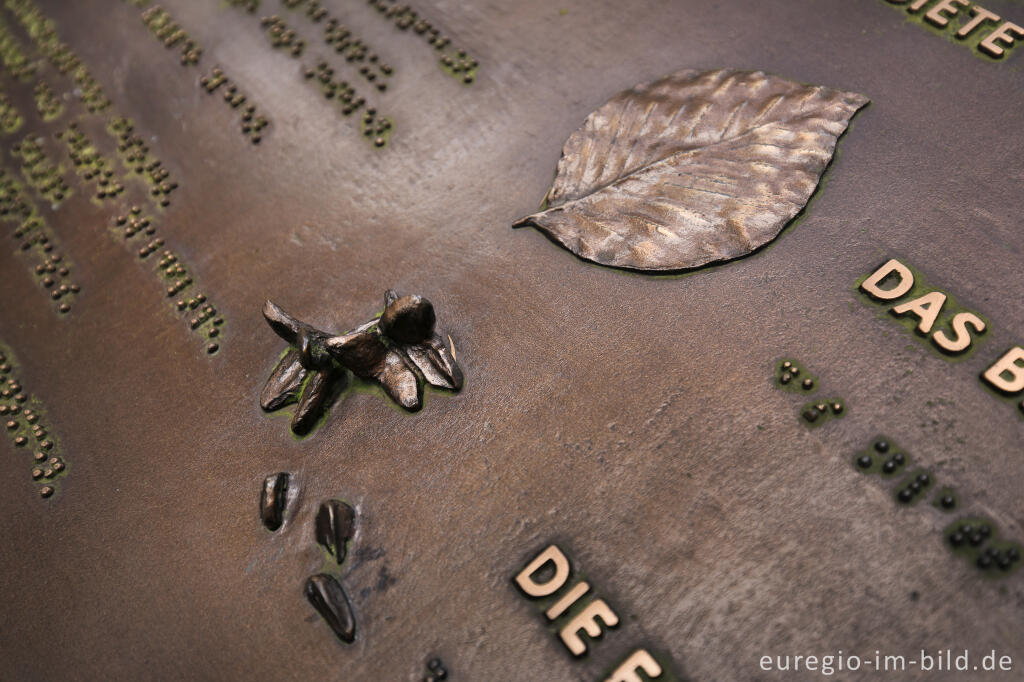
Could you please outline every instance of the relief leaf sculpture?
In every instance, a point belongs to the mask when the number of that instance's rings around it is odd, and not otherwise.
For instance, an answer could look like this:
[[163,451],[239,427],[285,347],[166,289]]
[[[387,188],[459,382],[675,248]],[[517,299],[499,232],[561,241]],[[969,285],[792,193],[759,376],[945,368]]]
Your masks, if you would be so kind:
[[729,70],[699,71],[686,70],[620,93],[590,115],[564,146],[555,179],[540,212],[517,221],[514,226],[534,225],[578,256],[603,265],[646,271],[684,270],[745,256],[773,239],[806,205],[834,154],[836,144],[853,115],[870,100],[859,94],[802,84],[760,72]]

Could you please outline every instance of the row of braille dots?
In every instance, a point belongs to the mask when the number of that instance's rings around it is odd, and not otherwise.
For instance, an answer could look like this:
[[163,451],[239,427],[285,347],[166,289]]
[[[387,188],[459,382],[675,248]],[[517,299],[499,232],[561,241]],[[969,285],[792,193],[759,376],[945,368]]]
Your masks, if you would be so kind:
[[[304,72],[305,77],[312,82],[319,84],[320,90],[326,99],[336,99],[340,105],[342,114],[348,116],[366,104],[365,98],[359,96],[355,89],[346,81],[337,81],[333,80],[334,70],[326,61],[320,61],[316,68],[307,68]],[[361,124],[361,131],[363,135],[372,140],[377,147],[384,147],[389,140],[393,125],[389,118],[378,115],[376,108],[371,106],[366,109]]]
[[805,405],[801,414],[804,420],[809,424],[819,423],[830,417],[839,417],[843,415],[845,410],[843,402],[837,399],[815,403]]
[[13,78],[23,81],[29,81],[34,77],[37,71],[37,66],[35,61],[28,59],[20,41],[11,34],[4,22],[0,18],[0,60]]
[[777,376],[778,383],[783,386],[798,386],[805,391],[812,391],[815,387],[815,383],[813,377],[807,376],[801,379],[801,368],[794,362],[787,360],[781,363]]
[[[210,354],[216,353],[220,346],[215,340],[220,336],[225,320],[218,312],[213,304],[209,302],[205,294],[199,293],[194,296],[177,298],[175,306],[180,313],[189,315],[188,321],[190,329],[196,333],[205,333],[209,341],[205,351]],[[167,297],[173,297],[192,286],[193,282],[186,268],[175,253],[165,249],[158,264],[164,278],[173,282],[167,289]]]
[[20,129],[23,124],[24,120],[19,110],[10,101],[4,93],[0,93],[0,130],[7,134],[13,133]]
[[[442,35],[440,31],[408,5],[391,3],[386,0],[369,0],[369,4],[393,22],[401,30],[411,29],[421,36],[438,51],[445,50],[451,43],[450,39]],[[451,76],[459,78],[468,85],[474,82],[479,64],[477,60],[469,55],[466,50],[461,48],[447,51],[439,60],[442,69]]]
[[22,191],[21,184],[7,173],[6,169],[0,168],[0,217],[6,220],[16,220],[20,221],[29,218],[33,212],[32,207]]
[[[234,109],[238,108],[247,101],[246,97],[226,76],[221,68],[215,66],[210,76],[204,76],[200,79],[200,83],[207,93],[211,94],[221,87],[225,87],[224,101]],[[258,144],[262,139],[263,131],[269,124],[269,119],[257,113],[256,105],[249,104],[244,108],[240,127],[243,134],[247,136],[253,144]]]
[[27,34],[31,37],[42,54],[46,56],[59,72],[66,75],[70,73],[78,88],[79,95],[89,112],[95,113],[106,109],[110,104],[101,87],[88,70],[80,58],[65,44],[60,41],[53,22],[30,0],[8,0],[6,5],[20,21]]
[[[124,239],[130,239],[136,236],[152,236],[156,233],[156,228],[151,217],[141,215],[141,207],[137,206],[132,206],[127,215],[122,214],[117,216],[113,219],[113,224],[118,228],[122,228]],[[148,253],[144,256],[140,251],[140,257],[147,257]]]
[[[0,404],[0,417],[5,419],[6,430],[13,438],[14,444],[18,447],[26,447],[29,443],[28,431],[36,441],[39,449],[33,456],[37,465],[45,463],[42,468],[33,469],[32,476],[35,481],[43,478],[52,479],[66,468],[61,458],[47,454],[54,447],[38,414],[23,405],[30,399],[18,380],[10,375],[13,369],[5,353],[0,352],[0,396],[3,400]],[[39,490],[43,498],[51,496],[55,490],[50,486],[45,486]]]
[[230,6],[240,8],[246,10],[251,13],[255,13],[260,7],[260,0],[228,0]]
[[178,187],[178,183],[172,180],[169,172],[163,165],[162,161],[149,153],[149,147],[141,136],[134,134],[134,126],[129,119],[118,117],[111,122],[109,129],[118,139],[118,150],[127,166],[140,175],[144,174],[148,180],[152,197],[162,207],[169,206],[171,193]]
[[[53,479],[61,474],[66,468],[65,463],[60,456],[49,456],[41,450],[35,453],[34,458],[36,465],[32,470],[32,479],[38,481],[44,479],[48,481]],[[54,491],[52,486],[47,485],[40,489],[40,495],[45,498],[50,496]]]
[[395,71],[390,64],[383,63],[375,52],[361,39],[353,35],[350,28],[342,24],[336,18],[330,18],[325,25],[324,34],[325,43],[337,53],[342,54],[349,63],[360,64],[359,72],[362,77],[382,92],[386,91],[388,86],[386,80],[390,78]]
[[382,116],[378,116],[375,108],[372,107],[365,110],[361,125],[361,129],[364,136],[372,139],[376,147],[383,147],[388,143],[393,127],[392,121],[388,118]]
[[164,43],[165,47],[170,48],[180,44],[180,61],[183,66],[197,65],[202,54],[202,50],[194,39],[174,21],[171,15],[164,9],[157,4],[142,13],[142,19],[149,31]]
[[41,139],[28,136],[19,143],[14,144],[11,151],[21,159],[22,172],[43,198],[52,203],[57,204],[70,195],[70,188],[65,181],[56,165],[50,162],[40,143]]
[[[208,302],[205,294],[197,294],[196,296],[187,298],[179,298],[175,303],[179,311],[190,314],[189,323],[190,329],[197,333],[205,333],[209,341],[206,347],[207,353],[212,354],[217,352],[219,345],[216,340],[220,335],[225,321],[223,317],[218,314],[216,308]],[[173,258],[172,253],[168,252],[168,258]]]
[[115,177],[113,165],[108,159],[104,158],[81,130],[76,122],[72,122],[66,131],[61,131],[56,134],[57,139],[62,139],[67,143],[69,155],[79,174],[87,181],[95,180],[98,186],[95,197],[101,200],[109,198],[114,198],[125,191],[124,185]]
[[954,525],[948,536],[948,541],[955,550],[972,549],[977,552],[975,559],[975,564],[979,569],[986,571],[997,568],[1005,572],[1011,570],[1021,558],[1020,548],[1013,546],[998,547],[992,544],[983,548],[985,544],[992,540],[993,532],[992,526],[987,523],[977,523],[969,521],[962,521]]
[[[224,318],[216,315],[216,310],[203,293],[190,298],[179,298],[174,306],[181,313],[192,313],[189,322],[190,329],[198,333],[205,325],[205,332],[210,342],[205,349],[211,354],[219,351],[219,344],[212,340],[220,336]],[[123,230],[124,239],[131,239],[135,237],[152,237],[149,241],[138,249],[139,259],[146,260],[164,246],[164,240],[160,238],[153,238],[157,230],[152,217],[142,215],[141,206],[132,206],[127,214],[118,215],[113,221],[115,227]],[[164,250],[158,265],[160,277],[168,282],[166,293],[168,298],[174,298],[191,287],[193,283],[186,266],[176,254],[169,250]]]
[[324,31],[324,42],[336,52],[343,55],[348,62],[361,64],[359,74],[382,92],[387,89],[386,81],[393,73],[393,67],[382,62],[374,50],[363,40],[354,34],[350,28],[331,16],[318,0],[283,0],[283,4],[290,9],[296,9],[305,6],[306,16],[315,23],[327,20]]
[[53,253],[48,255],[44,261],[36,266],[35,271],[40,280],[41,285],[49,290],[51,299],[58,303],[58,312],[67,313],[71,311],[70,299],[80,293],[80,286],[71,282],[67,279],[70,273],[69,268],[62,262],[63,258],[59,253]]
[[[856,467],[865,472],[879,472],[888,477],[892,477],[903,471],[908,464],[909,457],[884,438],[875,439],[870,449],[857,456],[855,460]],[[905,478],[895,492],[895,499],[903,504],[911,504],[934,486],[933,475],[923,471],[918,471]],[[936,496],[935,505],[945,511],[951,511],[957,507],[957,497],[948,489],[944,489]]]
[[55,248],[44,219],[36,214],[24,198],[19,184],[7,176],[6,171],[0,169],[0,215],[6,220],[21,220],[13,235],[14,239],[21,240],[20,249],[27,253],[35,247],[39,248],[36,252],[41,260],[35,267],[35,273],[41,284],[51,292],[51,298],[55,301],[59,301],[57,310],[61,313],[70,312],[69,298],[79,293],[80,287],[68,279],[70,272],[60,253],[55,252]]
[[261,24],[271,41],[271,45],[276,49],[285,48],[295,57],[301,56],[306,46],[306,41],[298,37],[295,31],[287,26],[287,24],[276,15],[261,18]]
[[[975,522],[963,520],[956,523],[945,531],[946,537],[954,551],[964,552],[973,557],[978,568],[985,571],[997,566],[1003,571],[1009,571],[1020,558],[1019,548],[1012,546],[982,548],[994,536],[992,525],[986,522]],[[883,462],[880,468],[881,473],[887,476],[894,476],[908,464],[908,456],[901,452],[885,438],[877,438],[869,450],[856,457],[855,464],[861,471],[870,472],[879,471],[878,460]],[[903,505],[910,505],[935,485],[933,475],[919,470],[904,479],[898,487],[894,498]],[[935,494],[934,507],[946,512],[954,511],[959,505],[956,495],[947,487]]]
[[51,87],[45,81],[39,81],[34,90],[35,101],[38,114],[45,121],[51,121],[59,117],[63,112],[63,105],[59,99],[55,96]]
[[447,679],[448,675],[448,672],[440,658],[434,658],[428,661],[427,666],[428,672],[421,682],[439,682]]

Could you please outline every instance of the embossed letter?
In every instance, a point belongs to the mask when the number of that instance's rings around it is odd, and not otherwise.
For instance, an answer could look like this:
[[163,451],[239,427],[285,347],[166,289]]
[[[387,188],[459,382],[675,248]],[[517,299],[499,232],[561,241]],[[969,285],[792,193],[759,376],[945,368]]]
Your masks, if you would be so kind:
[[[860,288],[874,298],[881,300],[892,300],[900,298],[910,291],[914,283],[914,277],[910,270],[896,259],[891,259],[880,268],[861,284]],[[878,285],[892,274],[898,275],[900,279],[899,283],[892,289],[882,289]]]
[[1014,34],[1018,37],[1024,37],[1024,28],[1021,27],[1011,22],[1007,21],[987,36],[982,41],[979,45],[979,49],[994,57],[998,58],[1004,56],[1005,50],[996,43],[1001,42],[1011,48],[1014,43]]
[[[948,25],[950,18],[954,16],[959,12],[959,8],[953,5],[957,4],[963,7],[969,6],[968,0],[940,0],[940,2],[931,9],[925,16],[926,20],[938,27],[944,27]],[[947,11],[951,13],[948,17],[942,13]]]
[[605,682],[643,682],[636,671],[641,670],[651,679],[661,677],[662,668],[654,658],[644,648],[635,652],[620,665]]
[[569,622],[560,632],[560,636],[568,649],[576,656],[582,656],[587,650],[586,645],[577,633],[582,629],[592,638],[601,637],[602,629],[598,619],[609,627],[615,627],[619,621],[618,617],[602,599],[596,599],[572,618]]
[[988,21],[999,22],[1000,16],[976,5],[972,7],[973,18],[968,23],[964,25],[957,31],[956,36],[961,39],[966,37],[982,24]]
[[961,312],[954,316],[951,323],[955,338],[950,340],[943,330],[937,331],[932,338],[934,343],[943,350],[952,353],[959,353],[968,349],[973,341],[966,326],[971,325],[980,335],[986,328],[985,322],[971,312]]
[[896,315],[903,315],[909,312],[920,318],[917,329],[924,334],[928,334],[937,318],[947,298],[942,292],[934,291],[923,296],[894,307],[891,312]]
[[[1024,348],[1017,346],[1009,351],[987,370],[983,373],[983,378],[992,386],[1003,393],[1012,394],[1024,391]],[[1011,375],[1009,379],[1005,378],[1007,374]]]
[[585,581],[580,581],[560,599],[546,611],[546,615],[549,620],[555,620],[567,610],[579,599],[590,590],[590,585]]
[[[534,598],[546,597],[554,593],[563,586],[569,576],[570,570],[569,561],[557,546],[551,545],[541,553],[532,561],[516,576],[515,581],[525,594]],[[538,583],[533,580],[533,576],[542,566],[549,562],[553,563],[555,570],[551,579],[543,583]]]

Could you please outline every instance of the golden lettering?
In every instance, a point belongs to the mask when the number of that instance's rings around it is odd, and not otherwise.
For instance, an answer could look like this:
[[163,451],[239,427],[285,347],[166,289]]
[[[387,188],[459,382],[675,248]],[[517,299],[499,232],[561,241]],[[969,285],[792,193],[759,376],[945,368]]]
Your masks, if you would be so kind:
[[[925,19],[939,28],[947,26],[950,18],[954,16],[959,12],[959,8],[954,6],[958,4],[962,7],[967,7],[970,3],[966,0],[940,0],[940,2],[936,5],[925,15]],[[950,12],[949,17],[942,13]]]
[[547,610],[546,615],[549,620],[554,620],[560,616],[580,598],[589,591],[590,587],[587,582],[582,581],[576,585],[558,601]]
[[[515,581],[523,592],[534,598],[546,597],[554,593],[563,586],[570,574],[570,568],[569,561],[557,546],[551,545],[541,553],[532,561],[516,576]],[[555,571],[551,579],[543,583],[537,583],[532,576],[545,564],[550,562],[554,565]]]
[[968,23],[964,25],[957,31],[956,36],[961,39],[966,37],[985,22],[990,21],[997,22],[1000,20],[1000,16],[979,6],[975,5],[971,9],[973,17]]
[[911,313],[919,318],[918,331],[924,334],[929,334],[947,298],[942,292],[935,291],[897,306],[892,309],[893,314],[900,315]]
[[994,364],[984,372],[983,377],[991,386],[1004,393],[1012,394],[1024,391],[1024,348],[1017,346],[1006,353]]
[[[881,300],[895,300],[907,294],[914,285],[914,277],[910,270],[896,259],[891,259],[877,270],[861,284],[860,288],[874,298]],[[898,275],[900,279],[899,283],[891,289],[883,289],[879,287],[880,283],[892,275]]]
[[643,648],[635,652],[620,665],[605,682],[643,682],[637,671],[642,670],[649,678],[654,679],[660,677],[663,671],[659,663]]
[[996,43],[1001,42],[1008,47],[1012,47],[1014,43],[1013,33],[1018,37],[1024,37],[1024,28],[1021,27],[1011,22],[1007,21],[987,36],[979,45],[979,49],[996,58],[1002,57],[1005,53],[1005,49]]
[[955,315],[951,322],[952,329],[956,336],[951,340],[942,329],[938,331],[932,337],[933,342],[943,350],[952,353],[959,353],[968,349],[972,342],[972,337],[966,326],[971,325],[979,334],[985,331],[987,325],[976,315],[969,312],[962,312]]
[[560,630],[560,636],[563,642],[573,655],[580,656],[586,652],[587,646],[578,634],[581,629],[591,638],[597,638],[604,634],[599,620],[610,628],[616,626],[619,621],[618,617],[602,599],[595,599],[569,621],[567,625]]

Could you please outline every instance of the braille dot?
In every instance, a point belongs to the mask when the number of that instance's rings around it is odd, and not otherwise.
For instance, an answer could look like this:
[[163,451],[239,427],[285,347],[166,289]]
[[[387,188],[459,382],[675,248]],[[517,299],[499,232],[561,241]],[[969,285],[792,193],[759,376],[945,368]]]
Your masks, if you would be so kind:
[[914,481],[910,483],[909,488],[913,493],[918,493],[921,489],[921,484],[916,481]]
[[922,486],[926,486],[930,484],[930,476],[926,473],[921,473],[917,478],[917,482],[921,484]]
[[982,537],[987,538],[991,536],[992,530],[990,526],[986,525],[982,525],[978,527],[978,532]]
[[800,372],[800,368],[794,365],[790,369],[790,373],[794,376],[798,376]]
[[32,470],[32,476],[34,480],[39,480],[37,479],[42,478],[44,473],[42,469],[36,468]]
[[900,491],[898,495],[899,501],[903,503],[908,503],[912,500],[913,496],[913,492],[908,488]]
[[1012,561],[1018,561],[1020,558],[1020,552],[1015,548],[1009,548],[1006,553],[1007,557]]
[[46,459],[46,455],[42,452],[36,452],[33,457],[35,461],[40,462],[44,461]]
[[812,379],[808,378],[803,380],[802,384],[803,390],[809,390],[814,387],[814,383]]
[[207,347],[206,349],[208,354],[212,354],[216,353],[220,346],[216,343],[210,343]]
[[990,556],[985,555],[981,555],[976,559],[976,564],[979,569],[986,570],[992,567],[993,562]]
[[840,403],[833,403],[831,407],[834,414],[839,415],[844,411],[844,406]]
[[948,509],[952,509],[955,505],[955,498],[950,495],[946,495],[941,498],[940,503],[943,508]]
[[875,442],[874,446],[875,450],[880,453],[886,453],[889,449],[889,445],[887,441],[882,440]]
[[965,539],[964,534],[958,531],[952,534],[949,539],[950,543],[955,547],[959,547],[964,543]]
[[893,461],[898,465],[902,466],[905,462],[905,455],[902,453],[895,453],[892,457]]
[[896,469],[896,463],[891,459],[886,461],[883,465],[883,472],[887,474],[893,473]]
[[45,486],[40,489],[40,493],[41,497],[45,498],[49,498],[54,493],[54,488],[50,486]]
[[969,535],[973,533],[974,529],[973,525],[969,523],[964,524],[960,527],[960,531],[966,535]]
[[976,546],[980,546],[984,542],[985,538],[980,532],[975,532],[970,535],[969,540],[971,545]]
[[803,416],[805,420],[809,422],[813,422],[817,420],[819,416],[818,410],[812,407],[807,409],[803,412]]
[[64,467],[64,463],[57,461],[53,466],[54,471],[59,472],[63,471]]

